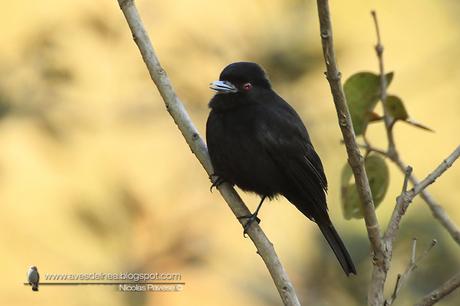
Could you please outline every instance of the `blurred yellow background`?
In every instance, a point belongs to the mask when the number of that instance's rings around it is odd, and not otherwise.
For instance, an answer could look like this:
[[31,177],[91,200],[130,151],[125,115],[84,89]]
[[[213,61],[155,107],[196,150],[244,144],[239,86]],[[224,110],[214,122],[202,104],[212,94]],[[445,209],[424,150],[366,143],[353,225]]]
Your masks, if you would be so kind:
[[[149,77],[116,1],[58,0],[27,1],[3,1],[0,16],[0,223],[3,229],[0,238],[0,305],[280,305],[280,299],[263,264],[250,240],[242,238],[242,229],[218,193],[209,193],[210,182],[166,111],[162,101]],[[161,61],[202,135],[208,111],[207,104],[212,95],[207,86],[229,62],[244,60],[256,61],[266,68],[278,93],[296,108],[308,127],[314,144],[323,161],[330,185],[328,198],[331,215],[358,266],[358,277],[346,278],[315,225],[307,220],[283,199],[267,204],[261,211],[262,226],[273,243],[305,305],[363,305],[370,276],[369,247],[362,220],[345,221],[342,216],[339,198],[340,171],[346,159],[331,97],[324,75],[315,1],[282,1],[160,1],[138,0],[137,4]],[[427,133],[402,123],[396,126],[396,141],[403,159],[414,167],[414,174],[421,179],[459,144],[460,112],[460,26],[458,1],[332,1],[331,6],[339,65],[345,78],[359,70],[378,71],[373,46],[376,38],[369,10],[377,9],[384,43],[386,69],[396,73],[389,91],[403,99],[411,116],[434,129],[437,133]],[[390,294],[397,273],[404,270],[410,255],[410,239],[417,236],[421,252],[435,237],[440,243],[415,272],[409,284],[402,292],[398,305],[408,305],[436,287],[460,267],[459,248],[433,218],[424,203],[416,199],[402,223],[402,232],[395,244],[394,260],[386,289]],[[89,286],[67,287],[45,286],[36,294],[23,285],[29,265],[36,265],[42,276],[46,273],[129,272],[180,272],[186,285],[182,292],[122,293],[108,287]],[[456,165],[428,189],[459,225],[460,165]],[[391,164],[391,184],[386,198],[378,210],[381,224],[386,224],[402,182],[402,174]],[[370,127],[369,139],[377,145],[385,145],[382,124]],[[458,291],[439,305],[457,305],[460,298]],[[252,211],[259,200],[254,195],[243,195]]]

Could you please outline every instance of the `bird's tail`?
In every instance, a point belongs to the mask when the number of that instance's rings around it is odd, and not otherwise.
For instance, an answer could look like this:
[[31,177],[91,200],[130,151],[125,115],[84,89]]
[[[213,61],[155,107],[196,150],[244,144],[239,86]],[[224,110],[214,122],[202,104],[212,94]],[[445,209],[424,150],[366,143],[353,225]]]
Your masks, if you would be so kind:
[[38,286],[38,284],[32,284],[32,290],[35,291],[39,291]]
[[352,260],[343,242],[333,226],[331,222],[325,222],[325,224],[318,224],[319,228],[329,244],[337,258],[339,262],[347,276],[351,274],[356,274],[356,269]]

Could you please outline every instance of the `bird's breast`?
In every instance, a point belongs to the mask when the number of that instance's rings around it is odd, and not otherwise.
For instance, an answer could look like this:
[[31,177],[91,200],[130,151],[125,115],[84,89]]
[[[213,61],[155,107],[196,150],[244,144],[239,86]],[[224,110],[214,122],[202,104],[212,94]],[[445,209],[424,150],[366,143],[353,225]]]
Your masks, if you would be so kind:
[[255,192],[261,195],[273,196],[278,193],[281,189],[279,182],[280,171],[267,153],[263,146],[257,138],[257,120],[258,112],[251,110],[234,110],[227,112],[215,113],[211,112],[207,126],[207,139],[209,152],[216,174],[233,184],[235,184],[243,190]]

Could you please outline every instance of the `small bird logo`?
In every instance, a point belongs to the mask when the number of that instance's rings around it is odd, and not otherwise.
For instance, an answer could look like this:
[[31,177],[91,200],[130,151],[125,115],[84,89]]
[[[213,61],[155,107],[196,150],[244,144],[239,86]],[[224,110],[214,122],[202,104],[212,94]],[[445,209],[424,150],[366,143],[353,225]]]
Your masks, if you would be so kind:
[[36,266],[31,266],[29,270],[27,275],[28,279],[28,282],[32,288],[33,291],[39,291],[38,286],[39,288],[39,281],[40,277]]

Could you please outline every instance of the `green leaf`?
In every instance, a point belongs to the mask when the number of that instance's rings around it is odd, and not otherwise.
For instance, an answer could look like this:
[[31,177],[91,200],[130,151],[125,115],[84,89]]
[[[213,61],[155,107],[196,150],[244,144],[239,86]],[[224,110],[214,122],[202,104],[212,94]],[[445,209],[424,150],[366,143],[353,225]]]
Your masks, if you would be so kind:
[[[349,77],[344,84],[344,90],[350,112],[351,117],[356,136],[362,135],[366,129],[369,120],[368,115],[375,107],[379,99],[380,93],[380,79],[379,75],[369,72],[359,72]],[[387,87],[389,86],[393,78],[393,72],[386,74]]]
[[402,101],[399,97],[393,95],[389,95],[386,99],[386,104],[387,110],[390,116],[391,116],[396,120],[405,120],[409,117],[405,107]]
[[409,117],[408,113],[402,101],[399,97],[391,95],[387,97],[386,104],[389,115],[394,118],[395,121],[401,120],[409,124],[422,129],[432,132],[434,132],[432,129],[413,119]]
[[352,169],[347,162],[342,169],[341,178],[341,195],[342,211],[345,219],[358,218],[362,216],[362,212],[361,205],[359,205],[360,201],[355,184],[354,183],[350,184],[350,180],[353,175]]
[[[365,166],[369,181],[375,207],[377,208],[384,198],[388,189],[389,183],[389,171],[384,159],[377,155],[371,154],[365,158]],[[352,218],[363,218],[363,207],[357,191],[356,184],[350,181],[352,177],[352,171],[348,163],[342,168],[341,183],[341,200],[344,218],[348,220]]]
[[368,177],[369,182],[373,196],[374,204],[376,208],[377,208],[384,198],[388,189],[389,183],[389,170],[386,163],[384,159],[378,155],[372,154],[367,157],[365,161],[365,166]]

